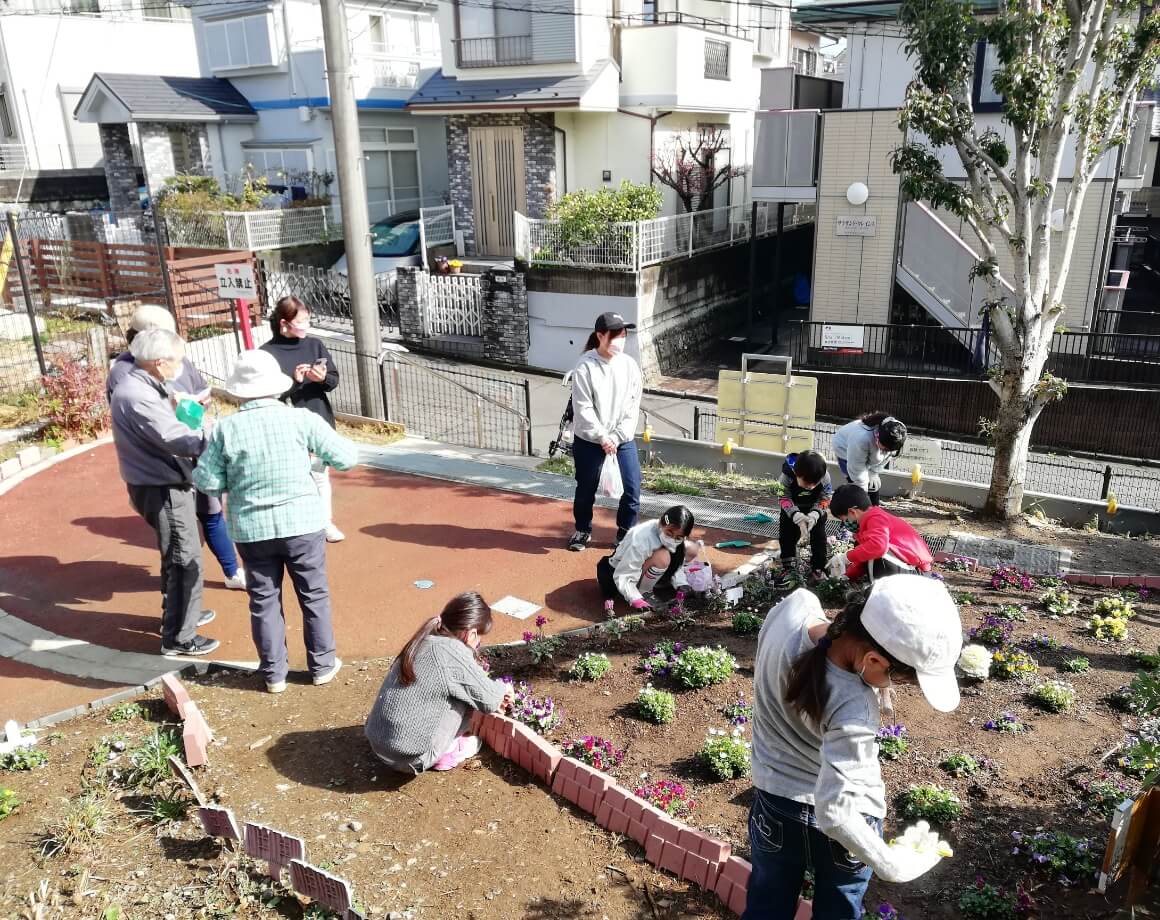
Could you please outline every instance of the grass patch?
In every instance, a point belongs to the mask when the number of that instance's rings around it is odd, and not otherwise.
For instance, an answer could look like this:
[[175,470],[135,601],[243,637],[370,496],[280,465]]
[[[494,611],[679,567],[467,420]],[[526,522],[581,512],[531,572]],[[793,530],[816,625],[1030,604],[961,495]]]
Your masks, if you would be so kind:
[[560,455],[547,459],[536,467],[538,471],[571,477],[574,478],[575,470],[574,464],[571,458],[567,456]]
[[11,393],[0,395],[0,428],[17,428],[36,423],[42,420],[46,414],[39,392],[27,391],[21,393]]
[[397,423],[381,422],[353,423],[341,420],[337,420],[337,432],[352,440],[364,443],[379,445],[387,445],[401,440],[405,435],[405,428]]
[[648,485],[649,490],[661,494],[674,494],[698,497],[704,496],[705,492],[699,487],[677,479],[666,476],[656,476]]
[[127,777],[127,784],[133,786],[152,786],[170,776],[169,756],[180,756],[181,748],[177,734],[171,730],[157,729],[137,747],[130,752],[129,757],[132,768]]
[[[754,478],[737,473],[729,474],[716,470],[677,465],[642,467],[642,488],[652,493],[686,495],[700,498],[722,490],[751,491],[767,497],[780,496],[781,487],[776,478],[770,479]],[[574,477],[574,465],[571,457],[557,456],[544,461],[536,467],[538,471]]]
[[102,836],[107,833],[110,820],[110,811],[107,799],[97,793],[87,793],[75,798],[61,819],[49,826],[41,845],[41,851],[46,856],[70,855],[90,848]]

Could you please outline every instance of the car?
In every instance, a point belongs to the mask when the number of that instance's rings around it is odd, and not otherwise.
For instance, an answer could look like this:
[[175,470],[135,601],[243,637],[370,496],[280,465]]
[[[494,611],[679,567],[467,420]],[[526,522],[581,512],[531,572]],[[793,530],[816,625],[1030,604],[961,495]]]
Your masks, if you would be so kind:
[[[418,211],[408,211],[396,214],[374,223],[371,227],[373,270],[376,278],[386,275],[392,276],[391,285],[393,289],[393,274],[400,266],[418,266],[422,264],[420,229],[420,216]],[[334,264],[331,269],[343,275],[348,275],[347,258],[345,253]]]

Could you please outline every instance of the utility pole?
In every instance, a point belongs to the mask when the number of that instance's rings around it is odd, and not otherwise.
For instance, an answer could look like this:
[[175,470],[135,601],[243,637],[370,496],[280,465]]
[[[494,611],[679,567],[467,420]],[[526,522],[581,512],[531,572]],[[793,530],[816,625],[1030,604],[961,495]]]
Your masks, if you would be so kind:
[[377,357],[381,349],[377,296],[374,280],[366,186],[360,142],[357,112],[350,67],[350,49],[344,0],[321,0],[322,23],[343,228],[349,279],[361,408],[363,416],[384,418]]

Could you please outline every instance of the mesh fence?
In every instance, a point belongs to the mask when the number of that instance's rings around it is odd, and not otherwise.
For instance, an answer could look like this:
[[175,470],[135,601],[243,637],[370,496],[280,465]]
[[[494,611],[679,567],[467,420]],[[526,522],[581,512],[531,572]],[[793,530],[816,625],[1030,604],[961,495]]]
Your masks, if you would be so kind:
[[[1160,469],[1032,452],[1028,461],[1027,488],[1032,491],[1077,498],[1098,500],[1107,497],[1107,491],[1114,493],[1121,504],[1160,510]],[[943,440],[940,463],[936,466],[924,466],[924,472],[935,476],[984,485],[989,484],[994,460],[994,451],[988,446]],[[716,442],[717,420],[738,423],[741,419],[697,408],[694,435],[698,440]],[[833,458],[832,437],[838,426],[818,421],[812,429],[815,450]],[[763,428],[762,423],[749,420],[748,429],[757,432]],[[1108,489],[1104,488],[1104,477],[1108,477]],[[771,430],[780,430],[777,426],[766,425]]]
[[[322,328],[338,332],[353,333],[349,276],[336,271],[297,265],[286,265],[278,269],[264,269],[263,273],[267,302],[271,308],[280,298],[290,295],[298,297],[310,308],[313,322]],[[384,333],[398,332],[397,284],[393,274],[375,276],[380,326]]]

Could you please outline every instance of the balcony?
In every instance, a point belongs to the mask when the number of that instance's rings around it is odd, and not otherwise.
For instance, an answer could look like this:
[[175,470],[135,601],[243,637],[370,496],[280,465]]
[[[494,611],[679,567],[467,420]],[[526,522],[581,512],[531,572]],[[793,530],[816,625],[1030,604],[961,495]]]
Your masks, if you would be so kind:
[[1135,106],[1134,121],[1127,129],[1127,139],[1123,152],[1119,183],[1119,189],[1133,190],[1142,188],[1145,184],[1149,146],[1152,134],[1153,117],[1156,104],[1152,102],[1140,102]]
[[683,14],[658,14],[657,18],[624,17],[625,26],[620,30],[622,73],[620,96],[622,106],[653,107],[708,112],[750,111],[756,94],[755,72],[752,67],[753,46],[744,29]]
[[456,65],[461,68],[477,68],[513,65],[530,63],[533,58],[532,35],[497,36],[455,39]]
[[780,201],[815,201],[817,196],[817,144],[820,122],[820,112],[813,109],[757,112],[755,116],[756,137],[753,172],[753,198]]

